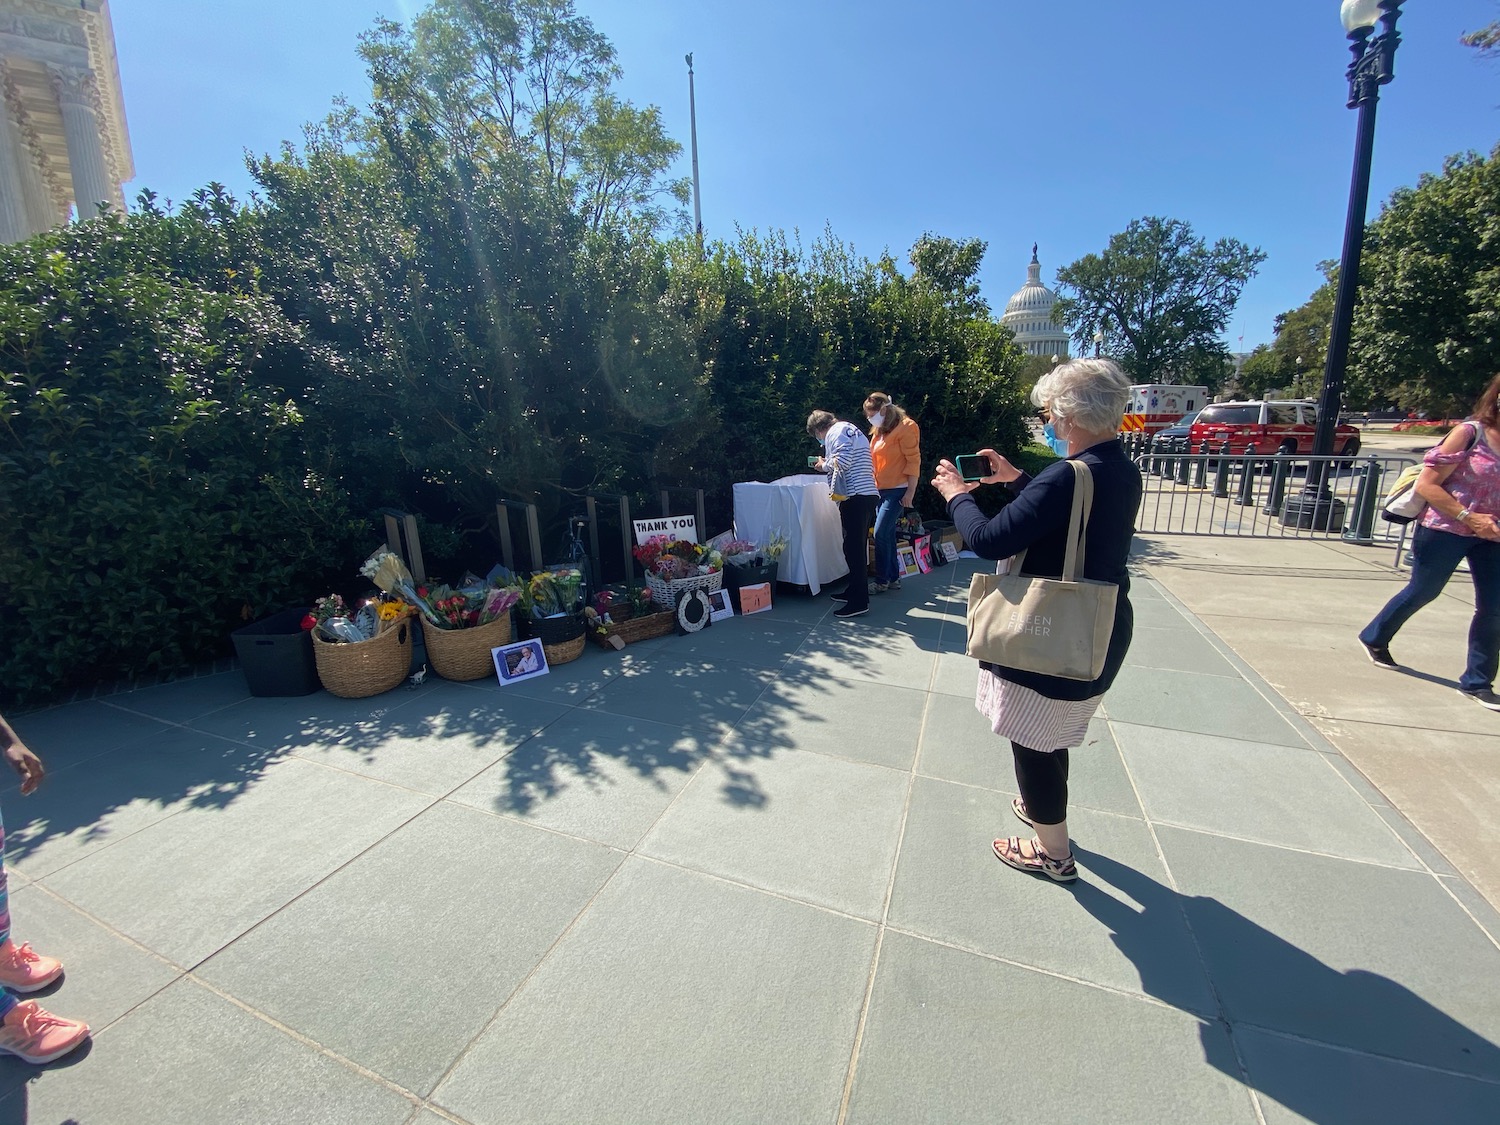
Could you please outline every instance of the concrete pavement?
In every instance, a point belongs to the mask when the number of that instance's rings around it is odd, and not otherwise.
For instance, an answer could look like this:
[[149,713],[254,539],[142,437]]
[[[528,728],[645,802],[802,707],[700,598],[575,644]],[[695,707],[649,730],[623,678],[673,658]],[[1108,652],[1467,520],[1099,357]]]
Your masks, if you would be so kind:
[[[1065,888],[1009,871],[991,857],[990,838],[1017,833],[1008,752],[972,708],[973,666],[961,653],[967,564],[912,580],[855,622],[831,620],[829,600],[784,596],[769,613],[582,659],[512,687],[434,681],[367,700],[249,698],[237,672],[137,691],[20,717],[16,725],[54,770],[37,796],[3,790],[17,937],[66,959],[69,976],[43,1004],[94,1024],[92,1049],[46,1071],[0,1060],[0,1123],[430,1125],[440,1122],[796,1122],[1491,1123],[1500,1117],[1500,918],[1331,740],[1357,725],[1398,780],[1392,700],[1410,690],[1427,729],[1483,737],[1492,716],[1429,681],[1362,668],[1347,623],[1388,586],[1373,563],[1306,541],[1233,558],[1208,539],[1142,543],[1137,636],[1126,670],[1074,759],[1072,828],[1083,879]],[[1396,655],[1440,669],[1451,635],[1441,610]],[[1306,604],[1298,628],[1247,610],[1249,592]],[[1370,703],[1342,703],[1369,671]]]

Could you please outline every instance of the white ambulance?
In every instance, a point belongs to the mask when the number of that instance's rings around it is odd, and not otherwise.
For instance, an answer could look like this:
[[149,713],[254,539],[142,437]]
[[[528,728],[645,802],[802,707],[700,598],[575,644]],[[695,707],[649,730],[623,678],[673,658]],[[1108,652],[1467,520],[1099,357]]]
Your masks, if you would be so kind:
[[1131,385],[1129,403],[1121,424],[1121,433],[1144,433],[1149,435],[1208,405],[1210,398],[1207,387],[1164,384]]

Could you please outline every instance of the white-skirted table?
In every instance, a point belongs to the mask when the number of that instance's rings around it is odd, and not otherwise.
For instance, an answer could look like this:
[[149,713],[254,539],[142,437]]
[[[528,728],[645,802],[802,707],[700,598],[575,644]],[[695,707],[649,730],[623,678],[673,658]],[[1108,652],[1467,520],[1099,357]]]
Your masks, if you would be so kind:
[[736,483],[733,488],[735,530],[738,537],[765,543],[773,529],[779,528],[788,540],[788,547],[779,561],[778,581],[807,586],[816,595],[821,586],[847,574],[838,506],[829,498],[827,478],[820,474],[798,474],[767,483],[756,482]]

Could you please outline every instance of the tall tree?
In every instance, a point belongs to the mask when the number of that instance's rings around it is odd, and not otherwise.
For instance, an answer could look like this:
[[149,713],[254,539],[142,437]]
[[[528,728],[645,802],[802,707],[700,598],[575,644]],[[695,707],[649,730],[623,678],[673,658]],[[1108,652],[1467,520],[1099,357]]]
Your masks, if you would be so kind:
[[666,176],[682,147],[666,133],[657,107],[638,108],[611,93],[621,73],[613,46],[569,0],[436,0],[406,27],[384,19],[362,37],[360,49],[371,74],[375,101],[429,128],[445,147],[451,162],[484,170],[519,156],[544,185],[568,199],[594,229],[629,212],[658,225],[687,200],[687,181]]
[[922,235],[910,250],[909,259],[914,269],[914,280],[919,284],[930,287],[951,310],[970,317],[989,317],[989,306],[980,295],[977,277],[987,246],[985,241],[978,239],[959,241],[927,232]]
[[1054,319],[1067,328],[1082,354],[1100,328],[1127,372],[1139,382],[1203,383],[1217,386],[1229,354],[1221,338],[1244,287],[1266,255],[1230,237],[1208,246],[1185,221],[1148,217],[1131,222],[1125,231],[1112,236],[1103,254],[1089,254],[1058,271],[1059,300],[1054,309]]
[[1488,380],[1500,371],[1500,149],[1498,145],[1487,158],[1471,153],[1448,158],[1441,175],[1423,174],[1415,188],[1398,188],[1366,232],[1359,304],[1356,308],[1351,345],[1351,378],[1374,402],[1382,398],[1406,408],[1458,413],[1466,411]]
[[1500,21],[1496,21],[1475,31],[1463,35],[1459,41],[1465,45],[1476,49],[1482,56],[1492,58],[1500,53]]

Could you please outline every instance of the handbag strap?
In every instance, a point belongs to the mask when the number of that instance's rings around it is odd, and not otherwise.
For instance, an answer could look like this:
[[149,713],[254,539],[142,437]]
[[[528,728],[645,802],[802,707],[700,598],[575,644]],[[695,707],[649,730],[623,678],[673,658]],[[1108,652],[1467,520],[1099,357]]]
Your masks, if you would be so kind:
[[[1077,572],[1083,568],[1085,551],[1084,543],[1088,521],[1091,512],[1094,490],[1091,472],[1086,464],[1070,458],[1067,462],[1072,466],[1075,480],[1064,564],[1061,577],[1063,581],[1075,582]],[[1021,574],[1028,547],[1013,556],[1010,574]]]
[[1069,459],[1075,478],[1067,544],[1061,580],[1068,582],[1076,581],[1076,575],[1084,567],[1086,529],[1091,511],[1094,491],[1091,473],[1087,465],[1076,459]]

